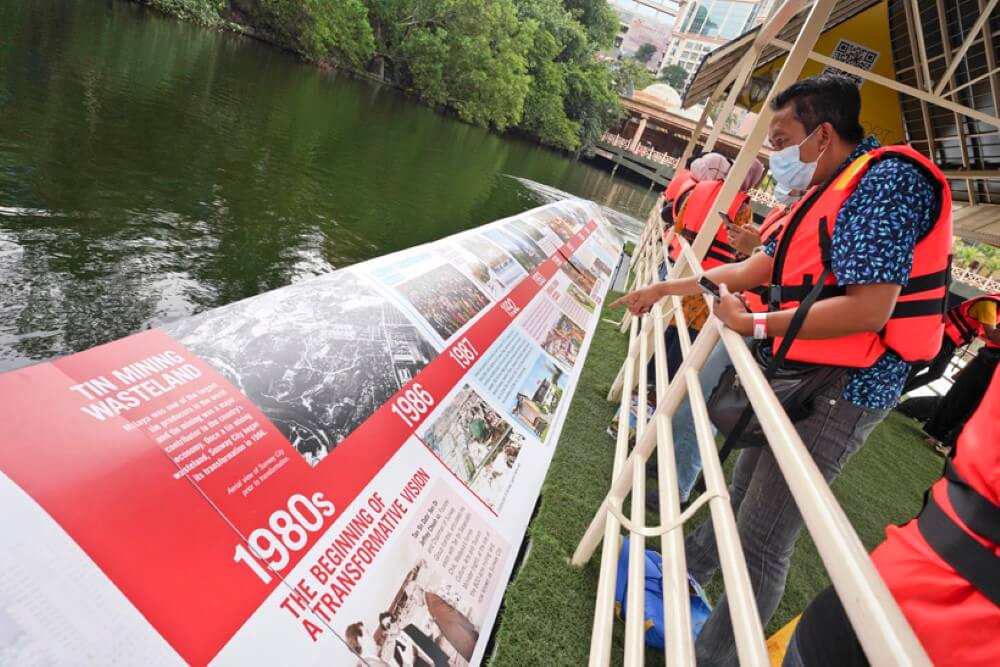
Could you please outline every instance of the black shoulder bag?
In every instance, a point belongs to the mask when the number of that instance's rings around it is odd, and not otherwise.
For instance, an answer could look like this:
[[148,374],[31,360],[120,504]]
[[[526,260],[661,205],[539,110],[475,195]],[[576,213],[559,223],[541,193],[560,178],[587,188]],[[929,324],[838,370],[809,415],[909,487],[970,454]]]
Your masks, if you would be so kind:
[[[824,290],[827,277],[832,273],[829,262],[824,258],[824,269],[815,285],[797,307],[781,345],[770,360],[766,359],[762,341],[755,341],[751,351],[773,391],[792,422],[800,421],[812,414],[814,398],[826,387],[839,384],[848,369],[842,367],[796,362],[786,362],[785,358],[806,317],[809,310]],[[719,431],[727,436],[720,452],[720,460],[725,461],[732,449],[765,445],[766,439],[734,367],[730,365],[722,375],[707,403],[710,418]],[[821,229],[821,236],[827,236],[825,225]]]

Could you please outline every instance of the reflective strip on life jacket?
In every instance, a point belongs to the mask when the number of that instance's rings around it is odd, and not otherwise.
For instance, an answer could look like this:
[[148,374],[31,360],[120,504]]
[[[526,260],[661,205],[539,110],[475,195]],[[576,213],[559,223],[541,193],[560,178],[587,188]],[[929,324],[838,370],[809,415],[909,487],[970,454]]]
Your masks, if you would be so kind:
[[982,337],[986,346],[996,348],[1000,346],[987,338],[984,327],[977,319],[972,317],[969,312],[976,303],[986,300],[996,301],[998,309],[1000,309],[1000,294],[975,297],[963,302],[948,312],[945,327],[945,334],[959,347],[966,345],[977,337]]
[[[822,237],[832,238],[839,211],[872,165],[882,159],[890,158],[906,160],[918,166],[939,193],[933,227],[916,243],[908,285],[902,289],[893,312],[882,331],[861,333],[832,339],[812,340],[796,339],[791,346],[786,358],[795,361],[861,368],[871,367],[889,348],[906,361],[930,361],[938,353],[942,340],[950,274],[950,252],[952,240],[951,192],[947,181],[938,168],[926,158],[908,146],[888,146],[876,149],[860,157],[826,183],[812,188],[792,209],[780,233],[774,259],[771,282],[781,287],[772,309],[785,309],[795,307],[816,278],[829,266],[830,249],[822,247]],[[832,275],[825,280],[830,289],[819,298],[827,298],[844,293]]]

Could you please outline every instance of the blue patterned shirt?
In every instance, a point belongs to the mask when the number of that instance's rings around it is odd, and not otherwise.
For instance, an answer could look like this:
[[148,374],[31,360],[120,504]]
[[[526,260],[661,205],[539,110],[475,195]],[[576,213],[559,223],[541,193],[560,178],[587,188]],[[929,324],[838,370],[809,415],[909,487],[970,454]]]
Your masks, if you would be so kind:
[[[833,234],[831,252],[831,267],[838,284],[843,286],[892,283],[904,286],[908,283],[915,245],[932,227],[936,196],[933,185],[919,168],[904,160],[885,158],[869,168],[838,214]],[[871,368],[852,370],[842,398],[860,406],[877,409],[889,409],[897,404],[911,365],[889,350]],[[860,143],[841,168],[880,145],[873,134]],[[770,241],[764,251],[773,256],[776,249],[776,241]]]

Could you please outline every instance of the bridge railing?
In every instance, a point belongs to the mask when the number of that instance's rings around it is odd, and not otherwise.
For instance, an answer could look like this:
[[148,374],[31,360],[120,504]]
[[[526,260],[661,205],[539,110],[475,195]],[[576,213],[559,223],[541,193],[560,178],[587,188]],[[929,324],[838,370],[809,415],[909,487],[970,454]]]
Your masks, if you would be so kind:
[[[879,665],[929,665],[929,659],[868,556],[865,549],[740,335],[711,315],[690,343],[680,297],[665,297],[643,316],[624,315],[621,326],[629,334],[628,353],[608,397],[620,405],[610,488],[577,547],[572,562],[582,566],[601,546],[601,560],[589,664],[594,667],[610,664],[616,574],[623,530],[629,539],[624,648],[624,665],[644,665],[645,607],[645,552],[648,540],[658,540],[662,556],[666,662],[670,667],[695,664],[682,527],[701,506],[708,505],[719,551],[720,566],[729,602],[738,659],[742,665],[769,665],[763,630],[750,582],[698,372],[717,344],[724,345],[777,463],[870,662]],[[666,265],[668,278],[699,275],[700,261],[719,224],[706,222],[692,245],[678,237],[681,252],[676,263],[669,260],[667,249],[674,232],[664,230],[657,211],[651,211],[633,255],[631,288],[655,282],[660,265]],[[690,403],[706,489],[681,513],[671,419],[684,399]],[[776,81],[773,89],[782,89],[794,81],[827,20],[836,0],[816,0]],[[803,0],[786,0],[776,7],[737,69],[719,84],[712,98],[720,99],[727,86],[742,87],[764,44],[807,3]],[[765,103],[761,119],[735,163],[713,207],[717,211],[732,198],[761,145],[769,114]],[[645,525],[646,462],[655,453],[659,499],[659,526]],[[676,324],[684,363],[669,380],[664,332],[670,323]],[[654,392],[656,408],[647,419],[648,363],[651,359],[655,370]],[[629,451],[629,428],[633,397],[637,400],[636,443]],[[691,140],[698,140],[705,120],[704,114]],[[627,497],[632,498],[627,516],[623,509]],[[684,152],[690,156],[693,143]]]

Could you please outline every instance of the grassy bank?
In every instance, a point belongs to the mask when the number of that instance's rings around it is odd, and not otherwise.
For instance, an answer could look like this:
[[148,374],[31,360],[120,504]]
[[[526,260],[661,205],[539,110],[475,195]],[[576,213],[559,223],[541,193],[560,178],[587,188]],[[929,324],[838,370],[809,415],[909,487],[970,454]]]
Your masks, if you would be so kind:
[[[543,489],[538,512],[529,529],[530,547],[526,559],[507,591],[504,610],[498,626],[490,667],[521,667],[525,665],[586,665],[597,582],[597,556],[584,568],[571,567],[569,559],[610,484],[613,443],[605,431],[616,407],[604,400],[609,387],[625,355],[627,340],[613,325],[600,322]],[[874,433],[864,448],[852,460],[832,488],[865,545],[871,549],[883,539],[885,525],[911,518],[920,507],[923,492],[940,474],[942,460],[921,443],[921,432],[915,423],[893,412]],[[795,616],[812,597],[830,582],[810,536],[804,534],[797,546],[784,598],[768,629],[769,635]],[[613,664],[620,664],[622,623],[617,623]],[[717,576],[708,592],[714,601],[721,592],[721,576]],[[650,664],[662,664],[662,656],[656,651],[647,651]],[[614,320],[621,312],[605,311],[604,316]],[[704,520],[708,511],[702,511],[695,521]],[[658,540],[650,540],[649,547],[659,548]]]

